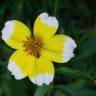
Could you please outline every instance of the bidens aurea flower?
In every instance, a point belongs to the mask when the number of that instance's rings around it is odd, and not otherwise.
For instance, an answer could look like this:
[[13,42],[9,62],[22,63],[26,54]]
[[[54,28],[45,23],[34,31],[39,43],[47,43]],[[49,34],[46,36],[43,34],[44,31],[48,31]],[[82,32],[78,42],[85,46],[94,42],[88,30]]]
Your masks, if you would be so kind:
[[71,38],[67,36],[62,34],[63,35],[59,34],[55,35],[57,29],[59,24],[58,23],[57,19],[54,17],[50,16],[49,17],[47,13],[43,13],[39,15],[34,24],[33,33],[32,35],[31,32],[29,28],[25,25],[19,21],[15,20],[12,20],[5,23],[5,26],[2,31],[2,38],[5,42],[6,44],[15,49],[17,49],[16,52],[14,52],[10,58],[8,65],[8,70],[11,71],[12,75],[14,75],[17,80],[18,78],[18,80],[28,76],[31,81],[35,84],[39,85],[40,86],[44,84],[45,84],[49,85],[53,80],[55,71],[54,68],[52,61],[60,63],[64,63],[68,61],[74,56],[73,51],[75,47],[76,49],[76,44],[74,40]]

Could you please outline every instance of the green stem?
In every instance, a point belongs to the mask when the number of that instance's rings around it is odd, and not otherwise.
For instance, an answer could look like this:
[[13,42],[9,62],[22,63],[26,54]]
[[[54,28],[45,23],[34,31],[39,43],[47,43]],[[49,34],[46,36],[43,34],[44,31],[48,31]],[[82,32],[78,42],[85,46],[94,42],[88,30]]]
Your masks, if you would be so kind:
[[51,87],[48,92],[47,96],[51,96],[51,94],[53,90]]
[[58,0],[55,0],[55,4],[54,11],[54,16],[58,15],[57,14],[57,10],[58,4]]
[[47,96],[51,96],[52,92],[54,88],[54,82],[52,82],[52,84],[50,86]]

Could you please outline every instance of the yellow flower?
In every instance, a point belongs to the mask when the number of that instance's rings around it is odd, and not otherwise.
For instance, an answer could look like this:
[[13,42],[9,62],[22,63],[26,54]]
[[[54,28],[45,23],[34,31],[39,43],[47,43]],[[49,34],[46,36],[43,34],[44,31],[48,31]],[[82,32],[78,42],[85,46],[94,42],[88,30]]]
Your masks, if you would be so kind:
[[12,75],[18,80],[28,76],[31,81],[35,84],[39,85],[40,86],[44,84],[45,84],[49,85],[53,80],[55,71],[54,68],[52,61],[60,63],[64,63],[68,61],[74,56],[73,51],[75,47],[76,49],[76,44],[74,40],[71,38],[65,35],[61,34],[53,35],[56,33],[58,26],[59,25],[57,19],[54,17],[50,16],[49,17],[47,13],[41,13],[36,20],[34,25],[33,34],[31,34],[31,32],[29,28],[25,25],[19,21],[15,20],[7,21],[5,24],[5,26],[2,31],[2,38],[5,42],[6,44],[15,49],[17,49],[16,52],[14,52],[10,58],[8,65],[8,70],[11,71]]

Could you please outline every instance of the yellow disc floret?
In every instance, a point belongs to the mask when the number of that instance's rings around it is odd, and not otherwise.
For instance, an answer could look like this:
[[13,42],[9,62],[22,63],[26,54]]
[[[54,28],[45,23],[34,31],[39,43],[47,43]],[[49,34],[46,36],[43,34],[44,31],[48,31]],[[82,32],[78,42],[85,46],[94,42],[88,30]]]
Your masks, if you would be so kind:
[[37,59],[38,58],[40,57],[40,52],[42,48],[43,43],[42,43],[41,39],[35,36],[36,37],[32,37],[32,36],[28,38],[26,39],[28,40],[24,41],[23,45],[24,44],[23,46],[25,47],[24,51],[28,54],[30,55],[34,55]]

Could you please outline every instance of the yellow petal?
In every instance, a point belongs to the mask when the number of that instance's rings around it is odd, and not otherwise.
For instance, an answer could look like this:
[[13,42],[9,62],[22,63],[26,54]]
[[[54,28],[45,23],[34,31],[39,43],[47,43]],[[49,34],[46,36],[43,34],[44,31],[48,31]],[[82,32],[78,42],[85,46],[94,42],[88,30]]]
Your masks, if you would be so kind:
[[21,22],[16,20],[10,20],[12,21],[7,21],[5,24],[5,25],[2,31],[2,39],[11,47],[17,49],[19,49],[22,45],[23,40],[24,40],[31,35],[29,28]]
[[34,76],[30,76],[30,80],[35,84],[39,85],[40,86],[44,84],[50,85],[49,84],[53,81],[54,73],[54,67],[51,61],[48,60],[42,56],[41,55],[39,59],[36,59],[36,63],[34,64],[36,64],[36,68],[37,74]]
[[35,67],[35,62],[34,64],[35,60],[34,57],[30,55],[28,55],[22,50],[16,50],[18,51],[14,52],[10,58],[8,66],[9,71],[11,71],[13,75],[14,75],[16,79],[21,79],[19,78],[23,79],[21,78],[27,76],[32,76],[36,75],[36,74],[35,70],[36,72]]
[[45,41],[50,38],[55,34],[58,27],[58,22],[56,18],[51,16],[47,16],[49,15],[47,13],[43,13],[39,15],[36,20],[34,26],[34,34],[35,36],[39,36],[41,38]]
[[[14,52],[10,58],[8,65],[8,69],[16,79],[21,79],[25,77],[27,75],[25,75],[23,70],[24,70],[26,66],[26,62],[25,55],[21,53],[24,53],[20,50],[16,50],[18,51]],[[22,57],[22,58],[21,59],[21,57]]]
[[73,52],[75,47],[76,49],[76,43],[75,42],[72,38],[65,35],[56,35],[54,36],[50,39],[51,40],[46,41],[44,46],[45,50],[42,50],[42,54],[43,54],[48,58],[55,62],[63,63],[69,61],[73,56],[74,58],[74,53]]
[[62,53],[58,53],[50,50],[43,49],[41,52],[41,54],[47,58],[48,60],[60,63],[63,63],[64,62],[63,59]]

